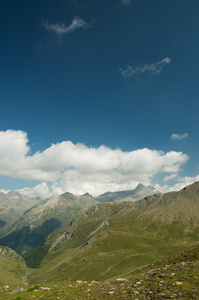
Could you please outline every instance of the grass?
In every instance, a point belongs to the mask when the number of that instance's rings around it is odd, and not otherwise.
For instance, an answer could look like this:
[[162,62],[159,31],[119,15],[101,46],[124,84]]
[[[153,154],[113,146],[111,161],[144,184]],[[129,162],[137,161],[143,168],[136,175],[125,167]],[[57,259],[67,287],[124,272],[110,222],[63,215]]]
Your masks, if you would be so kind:
[[[142,231],[138,234],[128,230],[120,232],[117,226],[115,227],[109,228],[97,235],[97,237],[86,244],[77,247],[73,247],[79,244],[78,234],[74,233],[74,237],[69,240],[67,246],[52,252],[46,263],[38,270],[30,276],[30,280],[34,283],[45,282],[57,282],[63,280],[73,281],[78,280],[105,280],[123,273],[128,272],[133,269],[147,264],[162,258],[172,253],[174,253],[185,247],[185,245],[181,243],[172,243],[162,240],[158,237],[154,237],[152,233],[148,231]],[[81,240],[85,242],[87,240]]]
[[[0,295],[1,299],[13,299],[17,300],[30,299],[109,299],[180,299],[199,299],[199,288],[198,284],[199,274],[199,244],[196,245],[185,250],[155,262],[134,270],[128,274],[113,278],[109,280],[99,282],[87,281],[73,281],[69,282],[65,281],[54,283],[48,283],[20,287],[24,289],[16,291],[16,288],[0,287]],[[9,294],[14,291],[14,294]]]
[[[71,281],[82,280],[90,281],[95,280],[106,280],[124,273],[130,272],[131,270],[150,263],[183,249],[189,244],[198,240],[198,227],[192,231],[187,224],[183,224],[178,221],[169,224],[158,224],[139,218],[145,214],[146,207],[143,206],[139,211],[132,212],[131,205],[127,203],[117,204],[109,204],[99,204],[97,210],[94,206],[85,214],[78,216],[65,231],[67,237],[66,241],[59,244],[45,256],[39,269],[29,277],[30,281],[35,284],[49,282]],[[101,227],[99,226],[106,220],[106,225]],[[57,232],[52,234],[57,238],[59,236]],[[121,213],[120,208],[126,209]],[[64,234],[63,229],[59,233]],[[52,243],[53,237],[51,241],[48,246]],[[43,247],[48,245],[44,243]],[[107,207],[107,211],[103,208]]]
[[20,284],[23,280],[23,278],[27,276],[29,273],[29,271],[25,264],[15,259],[0,254],[0,286],[3,285],[16,286],[14,285]]

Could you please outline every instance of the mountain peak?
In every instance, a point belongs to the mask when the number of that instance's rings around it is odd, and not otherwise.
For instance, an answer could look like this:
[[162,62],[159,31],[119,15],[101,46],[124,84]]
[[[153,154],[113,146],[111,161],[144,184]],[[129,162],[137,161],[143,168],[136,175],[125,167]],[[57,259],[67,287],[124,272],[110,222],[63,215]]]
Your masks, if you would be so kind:
[[147,188],[148,189],[152,191],[156,191],[155,187],[151,185],[148,185]]
[[139,190],[140,189],[145,188],[145,186],[143,184],[139,183],[135,189],[135,190]]
[[86,193],[81,196],[86,197],[92,197],[93,199],[93,196],[87,192],[88,193]]

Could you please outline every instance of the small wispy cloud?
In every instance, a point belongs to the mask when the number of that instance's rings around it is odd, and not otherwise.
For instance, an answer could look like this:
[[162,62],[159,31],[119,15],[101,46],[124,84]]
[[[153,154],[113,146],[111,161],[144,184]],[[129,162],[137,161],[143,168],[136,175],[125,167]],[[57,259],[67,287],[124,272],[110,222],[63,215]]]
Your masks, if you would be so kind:
[[172,59],[167,57],[162,60],[151,64],[147,64],[143,66],[131,67],[133,66],[127,66],[127,68],[125,69],[119,68],[119,69],[121,73],[124,77],[130,77],[137,74],[148,72],[155,74],[159,74],[164,66],[170,63]]
[[131,5],[132,4],[132,0],[122,0],[121,3],[123,5]]
[[86,21],[78,17],[75,17],[72,21],[72,23],[68,26],[67,27],[64,23],[60,24],[48,24],[50,23],[46,20],[41,22],[46,30],[49,31],[53,32],[60,36],[66,34],[71,33],[78,29],[83,28],[81,29],[86,29],[90,28],[92,24],[87,23]]
[[188,134],[186,133],[182,134],[172,134],[170,138],[173,140],[180,140],[184,139],[188,137]]
[[179,174],[172,174],[168,176],[166,176],[164,177],[164,181],[167,182],[171,180],[176,178],[178,175]]

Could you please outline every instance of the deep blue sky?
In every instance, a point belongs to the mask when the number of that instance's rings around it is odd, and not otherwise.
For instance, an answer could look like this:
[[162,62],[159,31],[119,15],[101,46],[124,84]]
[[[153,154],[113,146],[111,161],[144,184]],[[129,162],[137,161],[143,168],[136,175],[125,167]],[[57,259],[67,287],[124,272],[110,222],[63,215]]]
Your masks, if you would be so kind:
[[[18,1],[0,0],[0,35],[1,39],[0,56],[0,97],[1,101],[0,120],[0,130],[5,131],[9,129],[27,132],[31,154],[47,149],[51,144],[71,140],[74,144],[82,143],[89,147],[98,147],[103,144],[112,149],[120,148],[124,152],[145,148],[164,151],[180,151],[189,156],[189,161],[182,167],[184,171],[180,176],[194,177],[199,174],[198,152],[199,142],[199,54],[199,0],[134,0],[130,1],[114,0],[62,0]],[[87,22],[87,28],[80,27],[60,35],[49,29],[52,24],[62,24],[66,28],[71,25],[75,17]],[[16,189],[21,188],[20,181],[4,177],[0,188]],[[164,65],[159,73],[148,71],[146,66],[160,62],[168,57],[171,61]],[[129,65],[133,69],[141,70],[128,77],[122,76],[121,69],[125,70]],[[183,139],[170,139],[173,133],[178,134],[189,134]],[[157,175],[150,183],[161,183]]]

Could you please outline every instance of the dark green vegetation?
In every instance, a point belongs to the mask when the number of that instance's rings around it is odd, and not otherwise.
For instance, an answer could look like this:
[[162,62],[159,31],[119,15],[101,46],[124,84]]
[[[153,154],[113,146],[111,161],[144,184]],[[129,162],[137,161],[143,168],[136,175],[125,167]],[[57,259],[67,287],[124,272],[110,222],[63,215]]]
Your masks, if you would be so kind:
[[26,226],[21,229],[18,231],[13,232],[10,234],[1,239],[0,240],[0,244],[2,245],[6,245],[19,253],[23,253],[23,251],[27,251],[32,248],[37,247],[44,241],[46,236],[56,229],[61,227],[61,223],[56,219],[52,218],[48,220],[47,220],[40,226],[32,230],[31,231],[30,226]]
[[1,220],[0,221],[0,228],[4,226],[6,223],[5,221]]
[[[2,294],[11,299],[23,298],[20,299],[28,299],[34,296],[55,299],[59,296],[61,300],[66,296],[70,299],[105,299],[114,295],[114,299],[172,299],[199,299],[197,283],[199,278],[199,247],[197,243],[199,239],[199,183],[195,183],[178,192],[152,195],[135,202],[124,202],[96,203],[79,214],[63,228],[56,229],[46,237],[44,242],[30,252],[23,255],[28,265],[37,269],[29,269],[29,273],[26,277],[27,282],[33,286],[25,291],[17,291],[17,296],[7,295],[3,288]],[[80,197],[92,197],[88,194]],[[93,279],[101,283],[92,283]],[[47,285],[48,289],[41,289]],[[70,193],[66,197],[72,197]],[[116,280],[117,276],[122,278]]]

